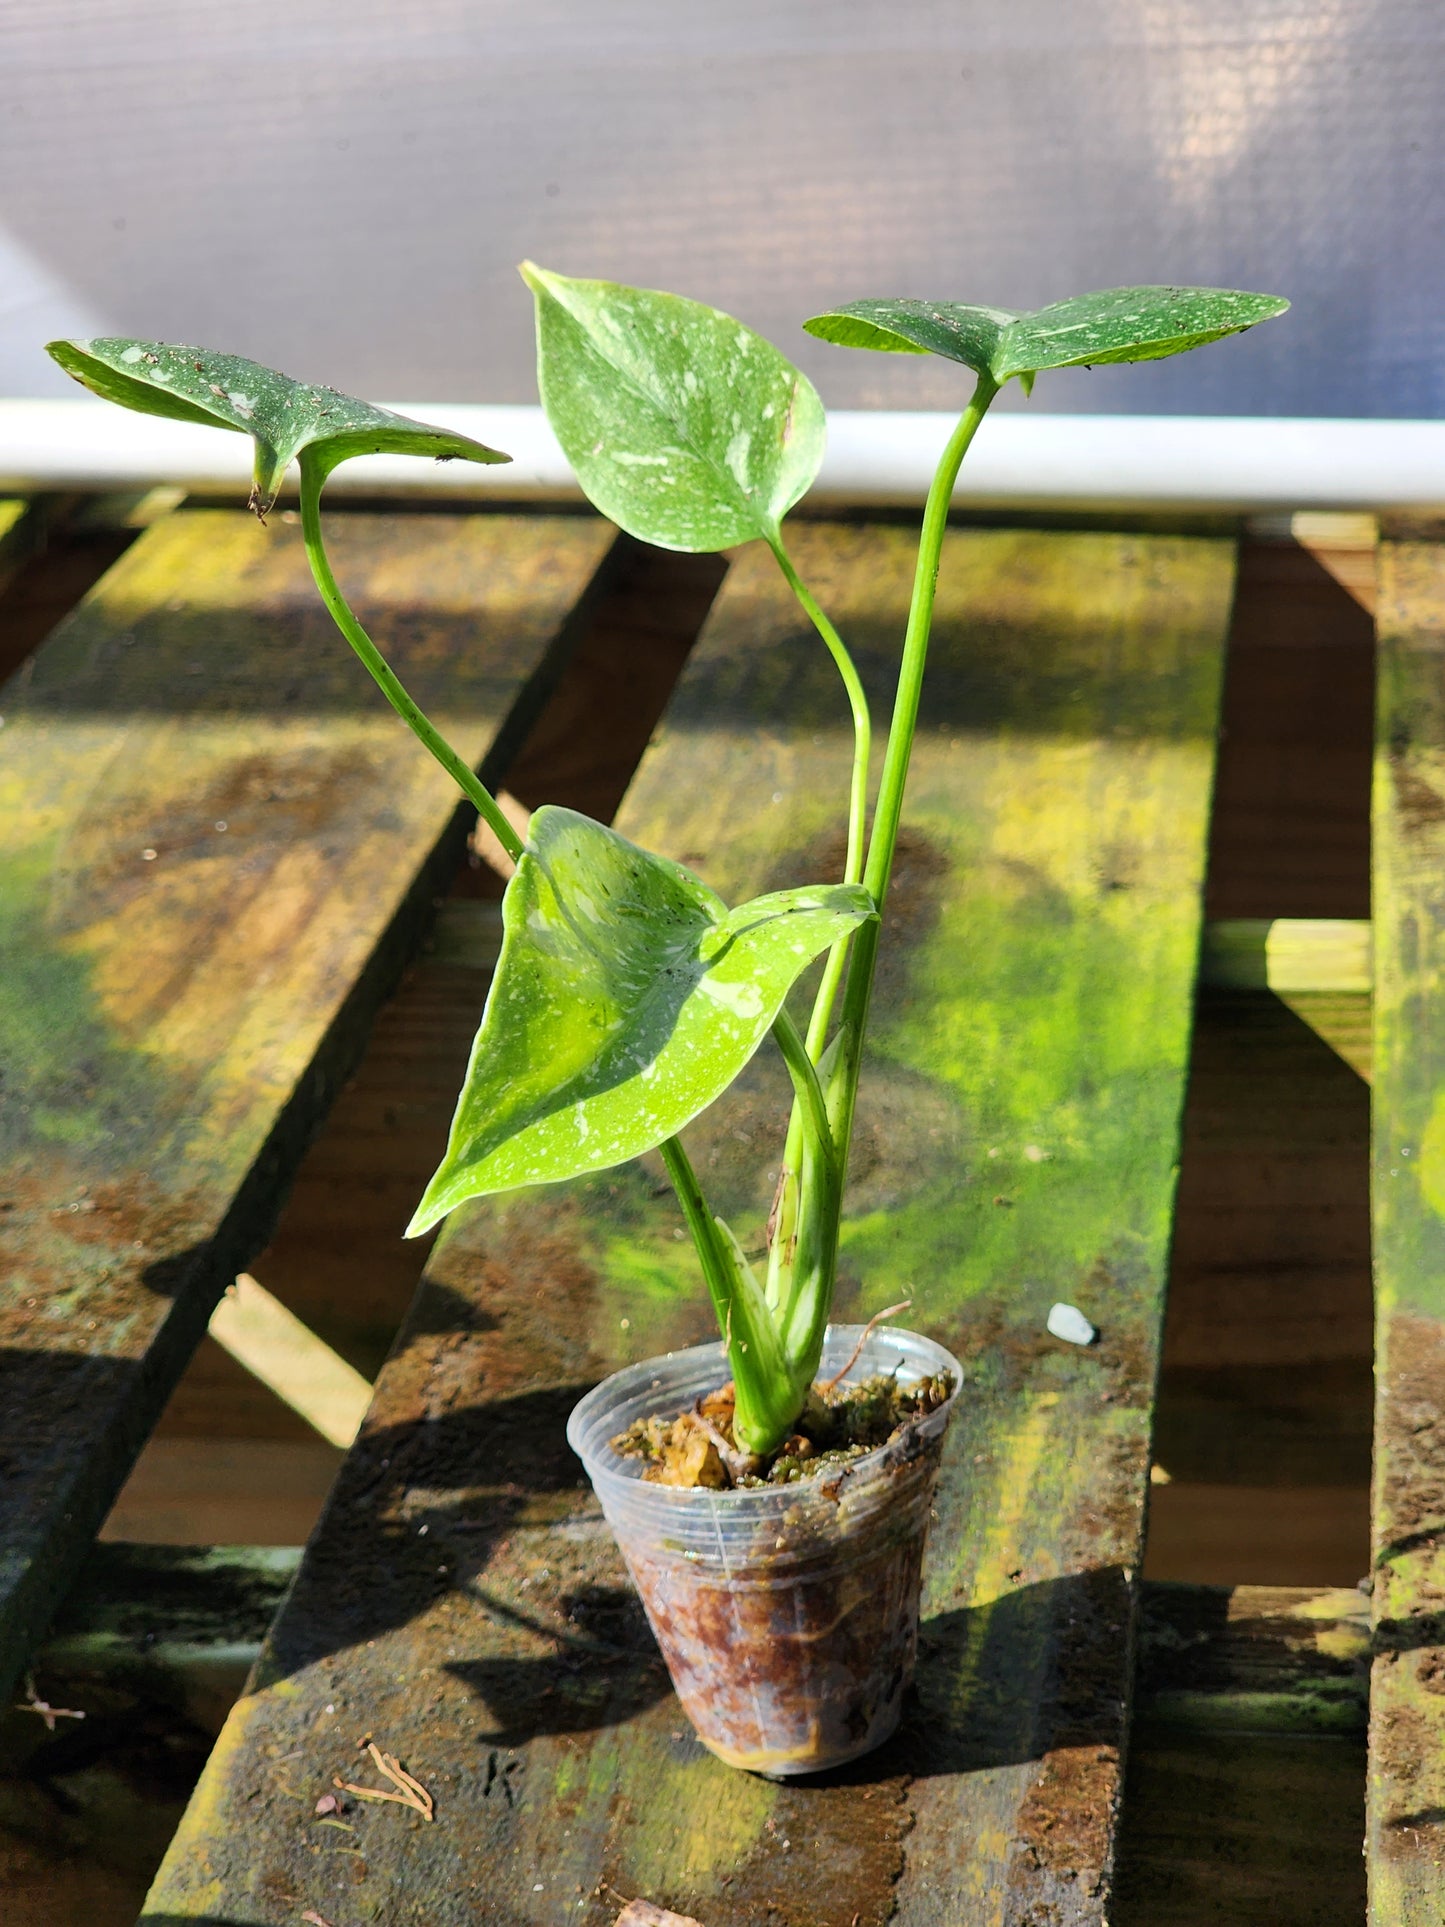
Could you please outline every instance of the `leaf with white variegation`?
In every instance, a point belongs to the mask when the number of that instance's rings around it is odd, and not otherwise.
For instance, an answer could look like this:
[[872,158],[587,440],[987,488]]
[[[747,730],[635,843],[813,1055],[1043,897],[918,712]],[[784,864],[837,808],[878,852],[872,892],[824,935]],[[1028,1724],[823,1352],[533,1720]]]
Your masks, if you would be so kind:
[[709,552],[776,534],[783,517],[811,485],[822,459],[826,429],[822,404],[811,384],[769,342],[723,312],[682,297],[599,280],[571,279],[524,262],[521,271],[536,298],[540,393],[549,421],[588,498],[601,512],[637,538],[674,551]]
[[428,1187],[408,1232],[422,1233],[467,1198],[609,1168],[671,1137],[727,1089],[765,1037],[793,983],[815,957],[876,913],[861,885],[818,885],[775,892],[732,910],[688,870],[567,809],[547,805],[534,814],[525,852],[504,897],[502,950],[443,1163]]
[[1288,309],[1284,298],[1236,290],[1165,286],[1138,286],[1090,293],[1028,313],[961,304],[903,299],[863,300],[815,316],[803,324],[808,333],[837,344],[886,352],[933,353],[962,363],[1000,385],[1017,374],[1028,387],[1034,374],[1051,369],[1161,359],[1243,331]]
[[487,463],[506,463],[512,458],[466,436],[424,424],[325,387],[301,383],[246,358],[186,346],[122,338],[52,341],[46,350],[69,375],[102,398],[139,412],[249,434],[255,445],[253,505],[263,514],[272,506],[289,462],[306,450],[323,476],[352,456],[382,452]]

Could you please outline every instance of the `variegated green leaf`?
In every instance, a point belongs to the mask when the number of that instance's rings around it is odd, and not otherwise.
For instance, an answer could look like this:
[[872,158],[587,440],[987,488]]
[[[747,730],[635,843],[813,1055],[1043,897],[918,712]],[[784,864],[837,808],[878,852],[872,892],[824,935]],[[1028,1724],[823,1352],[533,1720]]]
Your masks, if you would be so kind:
[[1289,305],[1283,298],[1241,291],[1191,287],[1141,286],[1090,293],[1029,313],[943,302],[891,299],[858,301],[809,319],[806,332],[841,345],[890,352],[931,352],[962,363],[1000,385],[1017,374],[1028,387],[1036,372],[1063,367],[1149,360],[1167,357],[1242,331],[1285,311]]
[[394,453],[489,463],[507,462],[512,458],[463,435],[426,425],[324,387],[301,383],[246,358],[186,346],[122,338],[51,341],[47,352],[77,381],[101,397],[137,411],[249,434],[255,443],[253,505],[264,514],[273,503],[290,461],[309,448],[324,475],[350,457],[373,453]]
[[784,515],[812,484],[824,452],[825,426],[823,406],[811,384],[769,342],[721,311],[681,297],[603,281],[570,279],[525,263],[521,270],[536,298],[541,402],[588,499],[608,518],[638,538],[675,551],[709,552],[775,533]]
[[561,1179],[621,1163],[672,1136],[727,1088],[767,1034],[791,985],[817,955],[875,913],[862,886],[824,885],[775,892],[730,911],[708,887],[683,867],[641,849],[608,828],[569,810],[547,805],[534,815],[526,850],[505,895],[503,948],[443,1161],[412,1220],[411,1234],[424,1231],[468,1197]]

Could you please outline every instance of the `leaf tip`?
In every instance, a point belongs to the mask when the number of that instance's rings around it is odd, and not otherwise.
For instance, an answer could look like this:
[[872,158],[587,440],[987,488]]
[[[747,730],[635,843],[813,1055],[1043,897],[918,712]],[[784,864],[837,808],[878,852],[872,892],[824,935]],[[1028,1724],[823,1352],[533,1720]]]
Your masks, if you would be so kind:
[[438,1203],[434,1195],[435,1179],[422,1197],[402,1234],[403,1238],[410,1239],[423,1235],[434,1227],[447,1214],[449,1207]]
[[79,380],[78,365],[90,357],[93,345],[89,338],[59,338],[45,343],[45,351],[53,361],[74,379]]

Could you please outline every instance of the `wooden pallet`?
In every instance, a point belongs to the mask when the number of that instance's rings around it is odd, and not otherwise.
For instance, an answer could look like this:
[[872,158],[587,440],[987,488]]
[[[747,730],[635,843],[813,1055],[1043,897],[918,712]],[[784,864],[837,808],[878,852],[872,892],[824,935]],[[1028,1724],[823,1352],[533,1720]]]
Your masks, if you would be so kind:
[[[358,1717],[435,1788],[443,1817],[417,1837],[386,1808],[361,1820],[368,1892],[379,1906],[468,1918],[480,1899],[511,1919],[571,1918],[609,1920],[618,1890],[717,1921],[763,1919],[774,1898],[792,1922],[947,1918],[995,1903],[1010,1917],[1103,1918],[1111,1867],[1148,1458],[1148,1433],[1198,931],[1213,738],[1232,577],[1232,545],[1205,538],[958,532],[946,551],[928,730],[920,746],[847,1238],[842,1310],[867,1313],[912,1288],[917,1322],[960,1347],[973,1371],[941,1498],[918,1705],[905,1735],[861,1772],[820,1788],[778,1788],[727,1773],[683,1732],[612,1548],[560,1436],[578,1389],[617,1363],[705,1335],[675,1212],[650,1165],[467,1213],[435,1258],[250,1694],[233,1715],[149,1903],[159,1919],[204,1910],[263,1920],[325,1897],[297,1810],[351,1760]],[[738,557],[619,819],[626,833],[682,856],[734,898],[831,862],[836,831],[827,806],[848,756],[837,694],[765,556]],[[799,562],[886,691],[909,582],[906,532],[810,528],[799,533]],[[765,1064],[692,1137],[724,1213],[764,1212],[778,1079]],[[1083,1301],[1105,1335],[1087,1354],[1047,1337],[1044,1318],[1056,1298]],[[264,1761],[286,1755],[289,1798],[257,1782]]]
[[[1364,1870],[1358,1849],[1368,1687],[1369,1601],[1360,1591],[1145,1584],[1141,1597],[1139,1659],[1115,1916],[1132,1927],[1220,1927],[1220,1923],[1350,1921],[1363,1915]],[[57,1714],[51,1732],[35,1713],[12,1713],[0,1726],[10,1776],[0,1780],[0,1864],[11,1927],[52,1927],[60,1920],[134,1919],[147,1853],[152,1865],[184,1811],[185,1766],[199,1765],[298,1568],[297,1549],[103,1547],[90,1559],[35,1662],[35,1689],[49,1707],[90,1710],[86,1727]],[[345,1865],[354,1813],[326,1828],[309,1820],[310,1841]],[[169,1781],[158,1781],[157,1757],[172,1763]]]
[[[265,1241],[294,1167],[456,862],[466,825],[444,780],[366,696],[317,608],[296,529],[280,519],[263,532],[242,512],[182,511],[149,529],[6,688],[0,757],[5,1191],[0,1218],[6,1294],[0,1391],[0,1684],[8,1687],[67,1586],[225,1287]],[[404,666],[474,760],[504,764],[566,646],[566,628],[609,551],[610,531],[594,519],[456,517],[346,521],[340,559]]]
[[[260,1926],[298,1917],[548,1920],[612,1921],[623,1896],[656,1899],[707,1923],[905,1920],[1103,1921],[1113,1891],[1153,1404],[1198,942],[1213,746],[1236,545],[1204,536],[959,529],[948,538],[926,732],[921,740],[844,1260],[845,1316],[915,1289],[916,1321],[960,1348],[973,1376],[940,1496],[917,1700],[900,1740],[833,1784],[780,1789],[725,1773],[686,1734],[560,1431],[576,1391],[616,1363],[707,1334],[674,1212],[648,1159],[634,1171],[465,1213],[438,1249],[249,1693],[233,1711],[144,1917]],[[304,1007],[283,1076],[207,1166],[178,1128],[223,1092],[231,1026],[196,1040],[223,1068],[168,1085],[153,1138],[128,1134],[127,1167],[204,1180],[179,1287],[158,1316],[133,1283],[115,1328],[102,1291],[62,1323],[112,1397],[86,1401],[39,1470],[8,1655],[20,1666],[228,1276],[257,1249],[316,1112],[307,1083],[353,1054],[366,1011],[417,938],[446,862],[449,807],[384,714],[364,742],[385,765],[369,807],[409,803],[406,836],[341,807],[301,842],[359,880],[333,906],[371,918],[316,952],[276,941],[253,1021],[271,1040]],[[838,700],[764,556],[739,555],[618,819],[624,831],[692,862],[728,895],[760,889],[836,858],[821,805],[847,755]],[[225,579],[187,561],[187,514],[153,528],[29,671],[41,688],[3,706],[72,764],[94,725],[147,771],[123,805],[190,828],[204,741],[159,770],[157,716],[196,660],[206,682],[231,665],[228,755],[253,756],[278,650],[323,643],[293,556],[235,584],[204,655],[175,601]],[[468,747],[496,777],[581,627],[578,604],[622,554],[585,518],[344,517],[379,635],[400,638],[438,711],[479,709]],[[140,929],[163,962],[182,913],[223,946],[239,859],[184,846],[204,885],[158,932],[114,855],[130,814],[101,840],[83,797],[56,847],[91,841],[83,927],[46,930],[52,954],[106,975]],[[800,560],[882,691],[889,686],[908,573],[904,531],[819,525],[799,529]],[[726,1213],[762,1215],[779,1081],[765,1064],[691,1138]],[[314,1806],[368,1727],[438,1794],[433,1827],[383,1805],[348,1813],[357,1841],[328,1859]],[[308,664],[315,728],[344,760],[370,693],[331,641]],[[511,622],[531,641],[480,704],[459,653],[457,614],[482,593],[500,654]],[[1055,1297],[1084,1304],[1104,1336],[1081,1355],[1042,1332]],[[1223,972],[1208,995],[1224,1025],[1253,1022],[1268,994]],[[1306,1022],[1343,1042],[1360,1001],[1305,987]],[[161,668],[96,694],[107,649],[126,671],[148,636]],[[251,671],[233,668],[263,587],[270,628]],[[117,1045],[149,1062],[167,1040],[158,1018]],[[1162,1842],[1169,1826],[1140,1789],[1137,1764],[1128,1803]],[[1238,835],[1241,799],[1224,785],[1212,835]],[[1177,1919],[1251,1917],[1207,1911],[1208,1883],[1178,1899]],[[4,1443],[31,1450],[46,1430],[39,1410]],[[85,1162],[85,1110],[56,1199]],[[1205,1459],[1176,1428],[1170,1451],[1186,1471]],[[1250,1396],[1214,1375],[1207,1399]]]

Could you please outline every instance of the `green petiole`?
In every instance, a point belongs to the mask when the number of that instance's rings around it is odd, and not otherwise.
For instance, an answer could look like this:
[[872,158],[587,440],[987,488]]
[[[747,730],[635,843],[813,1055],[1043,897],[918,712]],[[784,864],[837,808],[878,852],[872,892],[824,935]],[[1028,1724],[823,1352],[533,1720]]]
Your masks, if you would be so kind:
[[337,626],[391,705],[474,805],[513,861],[519,861],[525,845],[497,803],[466,762],[455,752],[412,699],[355,616],[337,584],[324,543],[320,513],[320,492],[328,471],[321,461],[306,450],[300,458],[300,498],[303,538],[308,561],[318,589]]

